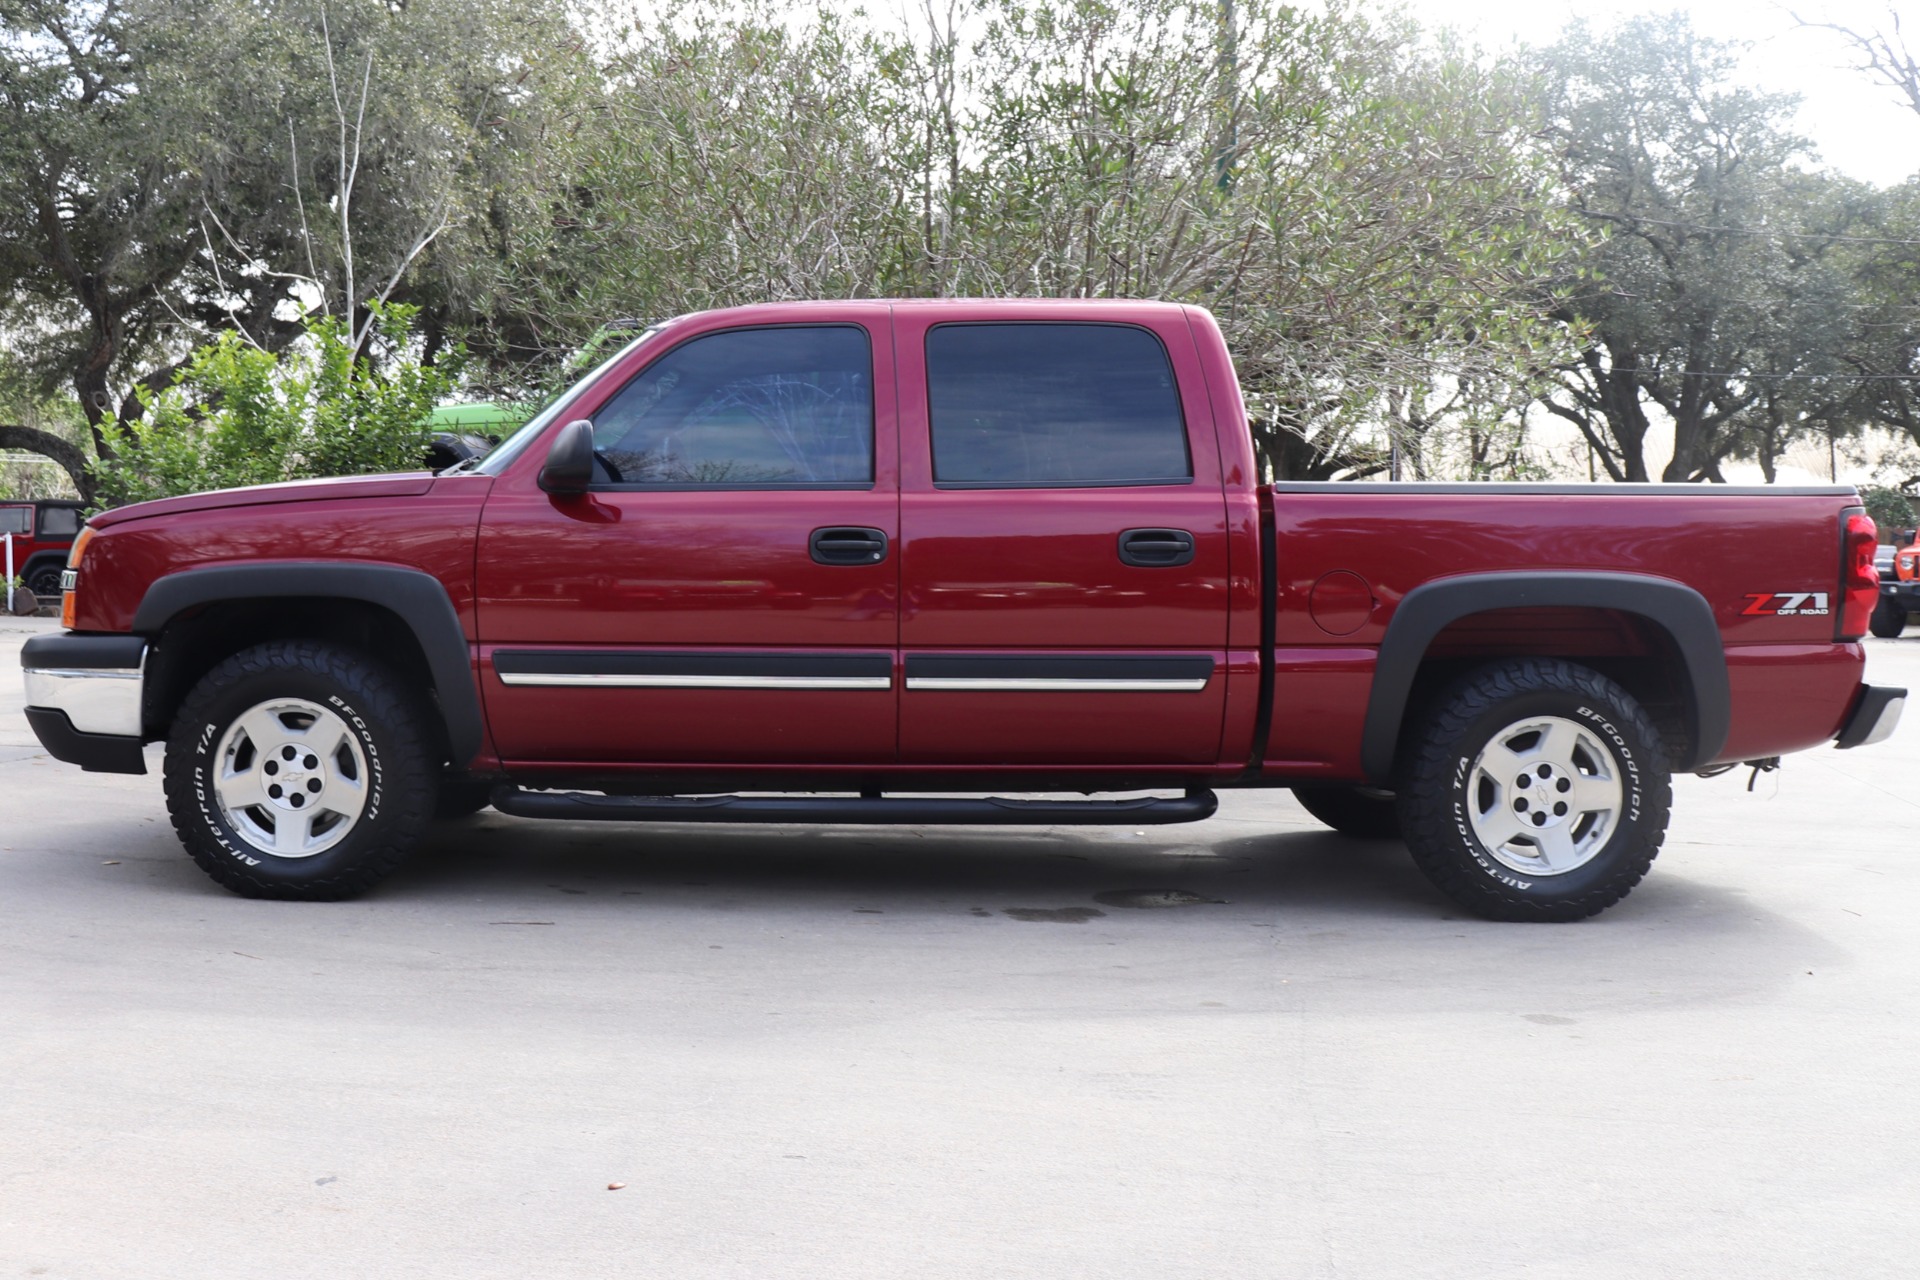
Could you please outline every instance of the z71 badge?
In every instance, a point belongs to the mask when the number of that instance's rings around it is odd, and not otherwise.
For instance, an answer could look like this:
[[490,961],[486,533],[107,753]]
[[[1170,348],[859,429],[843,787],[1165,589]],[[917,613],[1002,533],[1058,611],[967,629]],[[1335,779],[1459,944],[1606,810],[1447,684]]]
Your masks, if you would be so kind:
[[1829,613],[1828,594],[1823,592],[1777,592],[1773,593],[1747,593],[1748,606],[1742,610],[1742,616],[1823,616]]

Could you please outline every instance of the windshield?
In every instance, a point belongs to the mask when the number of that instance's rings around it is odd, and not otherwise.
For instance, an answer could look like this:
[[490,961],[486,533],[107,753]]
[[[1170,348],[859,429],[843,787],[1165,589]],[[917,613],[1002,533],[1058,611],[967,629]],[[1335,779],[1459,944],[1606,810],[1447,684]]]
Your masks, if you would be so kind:
[[605,369],[657,333],[664,326],[656,325],[644,330],[577,381],[539,413],[492,451],[473,468],[477,473],[498,476],[565,410],[578,398],[579,393]]

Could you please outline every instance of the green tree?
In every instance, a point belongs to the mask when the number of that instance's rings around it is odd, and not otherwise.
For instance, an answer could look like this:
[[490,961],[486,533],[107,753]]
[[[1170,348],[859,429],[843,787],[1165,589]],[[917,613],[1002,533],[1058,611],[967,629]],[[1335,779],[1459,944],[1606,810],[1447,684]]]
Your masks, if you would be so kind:
[[599,84],[582,98],[547,192],[551,216],[527,220],[515,255],[553,346],[563,348],[608,314],[648,316],[767,298],[914,295],[1154,296],[1208,305],[1221,320],[1243,376],[1267,469],[1289,479],[1365,473],[1385,466],[1385,451],[1368,435],[1387,396],[1443,378],[1525,378],[1552,365],[1564,339],[1537,305],[1571,233],[1552,203],[1552,173],[1529,143],[1531,107],[1517,73],[1338,5],[1314,14],[1266,1],[952,0],[905,37],[883,36],[827,14],[798,29],[770,10],[692,6],[617,32]]
[[1808,430],[1842,430],[1853,385],[1840,358],[1851,305],[1843,251],[1866,194],[1848,183],[1799,170],[1807,145],[1786,127],[1794,99],[1744,88],[1736,78],[1739,46],[1698,37],[1681,15],[1632,19],[1605,35],[1578,23],[1544,57],[1543,91],[1548,127],[1574,211],[1609,233],[1582,258],[1559,315],[1589,339],[1544,407],[1578,427],[1602,466],[1617,481],[1650,479],[1647,439],[1658,414],[1672,423],[1675,451],[1660,476],[1667,481],[1718,480],[1727,457],[1756,455],[1767,472],[1791,438]]
[[[572,35],[559,0],[433,0],[401,6],[366,0],[0,0],[0,332],[47,389],[69,386],[88,422],[88,455],[111,461],[152,392],[166,386],[202,340],[232,330],[269,352],[299,338],[307,309],[340,315],[361,346],[372,337],[372,302],[419,303],[432,352],[454,326],[498,297],[497,229],[515,217],[520,158],[534,152],[533,88],[546,57],[565,57]],[[59,459],[84,494],[92,484],[85,457],[23,423],[6,424],[0,443]]]

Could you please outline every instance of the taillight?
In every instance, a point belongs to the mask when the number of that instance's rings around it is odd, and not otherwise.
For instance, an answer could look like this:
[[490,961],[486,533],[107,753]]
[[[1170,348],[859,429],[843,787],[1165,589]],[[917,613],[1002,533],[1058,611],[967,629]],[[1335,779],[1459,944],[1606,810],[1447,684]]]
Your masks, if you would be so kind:
[[61,626],[70,630],[74,628],[77,609],[76,595],[79,569],[85,550],[95,533],[91,525],[82,527],[70,548],[66,571],[62,576]]
[[1879,581],[1874,559],[1877,542],[1877,531],[1873,521],[1862,508],[1850,508],[1842,513],[1841,607],[1836,638],[1842,642],[1856,640],[1867,634],[1870,619],[1879,596]]

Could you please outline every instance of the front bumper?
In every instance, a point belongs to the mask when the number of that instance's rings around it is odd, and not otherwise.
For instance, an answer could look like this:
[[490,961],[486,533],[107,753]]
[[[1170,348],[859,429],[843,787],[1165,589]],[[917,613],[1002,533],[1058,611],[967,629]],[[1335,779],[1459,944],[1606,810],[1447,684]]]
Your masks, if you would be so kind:
[[1880,589],[1881,597],[1910,613],[1920,613],[1920,581],[1883,581]]
[[142,752],[143,708],[147,646],[142,637],[125,635],[91,636],[60,634],[31,637],[23,647],[21,659],[25,684],[26,716],[42,744],[57,760],[77,764],[87,771],[143,774],[146,770]]
[[1867,685],[1863,684],[1834,744],[1836,748],[1843,749],[1876,744],[1891,736],[1899,722],[1907,693],[1907,689]]

